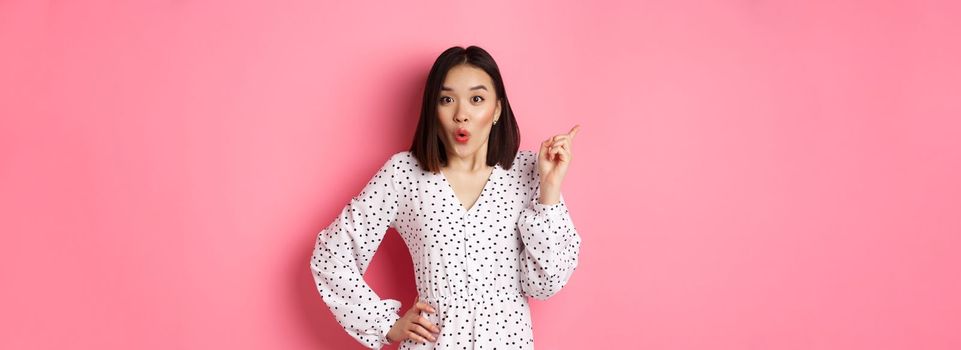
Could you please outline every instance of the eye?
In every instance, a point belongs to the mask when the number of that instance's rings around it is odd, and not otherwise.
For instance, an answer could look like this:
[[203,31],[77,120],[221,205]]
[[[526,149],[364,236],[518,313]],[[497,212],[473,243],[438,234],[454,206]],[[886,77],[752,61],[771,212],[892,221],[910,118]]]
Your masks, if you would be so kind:
[[453,102],[453,100],[451,97],[447,96],[442,96],[439,101],[441,104],[445,104]]
[[478,103],[483,102],[484,100],[484,98],[480,96],[474,96],[472,99],[473,102]]

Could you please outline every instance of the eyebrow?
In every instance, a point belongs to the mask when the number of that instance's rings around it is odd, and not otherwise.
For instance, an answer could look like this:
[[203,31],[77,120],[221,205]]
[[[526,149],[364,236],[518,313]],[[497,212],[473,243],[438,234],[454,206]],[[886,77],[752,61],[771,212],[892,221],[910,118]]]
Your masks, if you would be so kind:
[[[486,86],[482,85],[478,85],[473,87],[472,86],[469,90],[474,91],[472,90],[477,90],[482,89],[486,91],[489,91]],[[446,91],[453,91],[453,89],[449,87],[443,85],[441,90]]]

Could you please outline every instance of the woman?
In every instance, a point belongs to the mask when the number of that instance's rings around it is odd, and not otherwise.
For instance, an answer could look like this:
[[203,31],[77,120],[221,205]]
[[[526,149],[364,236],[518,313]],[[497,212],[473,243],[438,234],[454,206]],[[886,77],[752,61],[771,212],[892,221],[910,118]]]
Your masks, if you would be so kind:
[[[339,322],[350,335],[369,348],[378,349],[391,342],[402,342],[399,349],[533,349],[533,335],[528,297],[544,300],[558,292],[567,282],[577,265],[580,241],[559,188],[571,162],[572,143],[579,126],[543,141],[537,154],[519,148],[520,134],[496,62],[484,49],[472,46],[449,48],[437,58],[427,78],[420,118],[410,150],[394,154],[331,224],[318,234],[310,265],[319,292]],[[405,241],[413,259],[418,298],[407,312],[399,316],[400,301],[380,298],[363,280],[363,274],[389,226],[395,228]]]

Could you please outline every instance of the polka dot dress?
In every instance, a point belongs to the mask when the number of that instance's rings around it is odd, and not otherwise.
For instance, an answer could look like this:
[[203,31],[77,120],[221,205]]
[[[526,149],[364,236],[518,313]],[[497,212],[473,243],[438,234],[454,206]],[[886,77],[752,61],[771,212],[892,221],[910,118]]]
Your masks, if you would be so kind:
[[435,308],[437,313],[420,313],[441,329],[436,342],[419,343],[411,339],[402,342],[398,349],[534,349],[529,297],[543,301],[557,293],[567,282],[576,268],[581,240],[575,229],[562,194],[559,203],[548,205],[537,203],[540,191],[536,152],[520,150],[510,170],[496,165],[474,205],[467,210],[459,201],[445,175],[422,170],[413,155],[406,151],[393,154],[358,195],[354,196],[332,223],[318,234],[310,265],[318,291],[339,322],[350,335],[369,348],[379,349],[388,343],[387,332],[400,316],[401,301],[381,298],[363,281],[363,275],[389,227],[395,228],[406,242],[413,260],[417,291],[421,299]]

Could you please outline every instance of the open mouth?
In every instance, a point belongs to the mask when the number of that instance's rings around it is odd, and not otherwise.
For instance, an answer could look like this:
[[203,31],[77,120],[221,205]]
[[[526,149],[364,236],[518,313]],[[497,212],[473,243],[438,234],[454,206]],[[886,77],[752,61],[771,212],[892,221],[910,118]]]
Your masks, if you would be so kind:
[[455,140],[456,141],[460,143],[465,143],[469,140],[470,134],[466,129],[461,128],[454,132]]

